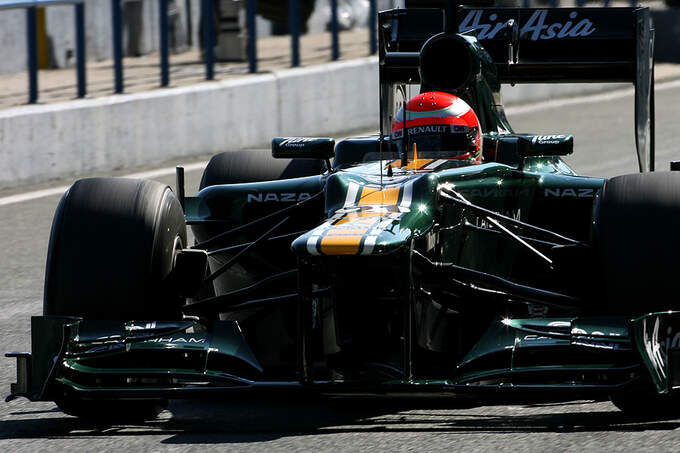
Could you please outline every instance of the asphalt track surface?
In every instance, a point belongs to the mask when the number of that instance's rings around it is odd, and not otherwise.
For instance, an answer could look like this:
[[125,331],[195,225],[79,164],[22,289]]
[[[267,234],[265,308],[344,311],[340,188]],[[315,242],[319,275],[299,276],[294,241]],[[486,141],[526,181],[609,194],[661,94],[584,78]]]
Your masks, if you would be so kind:
[[[608,401],[582,401],[562,403],[492,405],[481,401],[476,404],[439,398],[427,400],[402,400],[372,399],[324,401],[270,398],[253,401],[224,399],[173,402],[157,421],[144,424],[99,425],[64,415],[51,403],[31,403],[22,399],[0,404],[0,452],[17,452],[49,450],[96,451],[174,451],[197,450],[275,451],[434,451],[438,450],[457,451],[677,451],[680,447],[680,418],[644,421],[627,418]],[[0,311],[1,351],[29,351],[29,316],[40,314],[45,259],[51,219],[60,195],[44,195],[71,182],[61,181],[50,185],[0,193]],[[624,91],[605,96],[592,96],[576,101],[560,101],[510,109],[510,119],[517,131],[544,133],[574,133],[576,154],[566,160],[581,174],[607,177],[637,171],[634,148],[632,95]],[[662,84],[657,91],[657,169],[667,170],[669,160],[680,157],[680,128],[678,124],[680,83]],[[6,394],[15,378],[14,360],[0,358],[0,393]],[[165,170],[177,162],[151,169],[146,175],[174,185],[174,177]],[[194,193],[201,173],[199,161],[187,173],[187,193]]]

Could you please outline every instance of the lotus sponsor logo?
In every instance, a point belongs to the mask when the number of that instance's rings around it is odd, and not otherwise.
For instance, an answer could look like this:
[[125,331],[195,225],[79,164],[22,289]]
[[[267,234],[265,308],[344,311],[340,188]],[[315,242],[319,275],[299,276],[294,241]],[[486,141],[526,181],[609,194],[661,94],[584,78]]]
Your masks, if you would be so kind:
[[279,143],[279,147],[293,147],[300,148],[304,147],[306,143],[313,142],[316,140],[314,138],[296,137],[291,137],[293,138],[288,138]]
[[566,197],[573,198],[590,198],[594,197],[596,193],[596,189],[588,188],[576,188],[578,189],[570,188],[545,188],[544,191],[544,197],[553,197],[562,198]]
[[311,193],[259,193],[257,194],[248,194],[247,199],[247,203],[258,202],[256,203],[271,202],[297,202],[305,200],[311,198]]
[[[528,36],[531,41],[581,37],[589,36],[596,31],[593,22],[586,18],[579,19],[578,12],[572,11],[569,15],[569,20],[563,23],[559,22],[547,23],[548,10],[536,10],[520,28],[520,36],[524,37]],[[494,13],[489,16],[490,23],[482,23],[483,10],[472,10],[465,17],[458,28],[461,33],[472,30],[478,30],[478,40],[493,39],[505,26],[505,21],[497,21],[498,15]]]
[[559,144],[567,135],[538,135],[540,136],[535,136],[531,139],[532,144],[545,145]]

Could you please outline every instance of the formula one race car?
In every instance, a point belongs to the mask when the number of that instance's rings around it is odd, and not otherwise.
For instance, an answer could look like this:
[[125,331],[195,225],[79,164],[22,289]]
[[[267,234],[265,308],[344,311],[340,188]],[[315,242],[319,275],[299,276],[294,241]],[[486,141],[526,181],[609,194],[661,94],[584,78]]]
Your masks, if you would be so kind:
[[[158,182],[112,178],[78,180],[61,199],[53,223],[47,261],[43,316],[32,317],[32,352],[8,354],[17,358],[18,378],[9,396],[54,401],[66,413],[82,416],[153,416],[167,399],[263,389],[302,389],[322,394],[448,393],[455,396],[544,394],[562,398],[610,398],[620,409],[634,413],[672,411],[680,379],[680,305],[674,295],[680,245],[680,173],[654,173],[653,112],[653,33],[647,8],[529,9],[458,7],[388,10],[379,15],[381,134],[335,142],[324,138],[275,138],[271,157],[248,151],[219,154],[209,161],[197,196],[184,197],[183,173],[178,171],[178,194]],[[640,173],[608,179],[578,176],[560,159],[573,151],[573,136],[516,134],[506,119],[499,95],[501,83],[632,81],[636,90],[636,134]],[[190,225],[194,239],[189,241],[185,226]]]

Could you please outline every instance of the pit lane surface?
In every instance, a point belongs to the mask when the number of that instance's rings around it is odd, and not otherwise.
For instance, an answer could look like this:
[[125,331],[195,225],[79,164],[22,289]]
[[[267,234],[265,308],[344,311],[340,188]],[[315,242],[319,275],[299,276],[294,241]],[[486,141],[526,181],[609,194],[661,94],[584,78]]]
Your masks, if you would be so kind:
[[[255,401],[219,399],[173,402],[158,420],[150,423],[103,426],[81,421],[63,414],[51,403],[30,403],[22,399],[0,404],[0,451],[11,452],[44,450],[105,451],[169,451],[231,449],[242,451],[372,450],[385,451],[479,450],[528,451],[629,451],[633,450],[676,451],[680,440],[680,418],[640,422],[626,417],[610,403],[585,401],[541,404],[477,405],[438,398],[414,401],[392,401],[383,399],[318,401],[294,399],[262,398]],[[45,256],[52,216],[60,195],[45,196],[53,188],[68,185],[68,180],[47,187],[29,188],[18,193],[0,192],[0,325],[3,351],[29,351],[29,316],[40,314]],[[581,100],[510,108],[510,119],[516,131],[543,133],[574,133],[576,154],[566,159],[576,171],[586,175],[607,176],[635,172],[637,168],[634,148],[632,95],[621,92],[602,97],[592,96]],[[677,119],[680,91],[678,82],[657,87],[657,169],[666,170],[670,159],[680,159],[680,130]],[[14,360],[3,358],[0,370],[0,393],[4,395],[15,378]],[[195,193],[201,173],[198,163],[187,174],[187,194]],[[175,178],[165,169],[175,162],[146,174],[173,186]],[[33,189],[48,190],[36,195]]]

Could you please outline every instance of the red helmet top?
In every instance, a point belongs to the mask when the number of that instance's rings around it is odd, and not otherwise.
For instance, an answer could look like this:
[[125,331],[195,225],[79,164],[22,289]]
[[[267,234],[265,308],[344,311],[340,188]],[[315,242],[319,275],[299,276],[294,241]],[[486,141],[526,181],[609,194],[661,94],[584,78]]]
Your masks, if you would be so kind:
[[426,92],[418,95],[409,100],[398,112],[392,126],[391,140],[399,147],[400,152],[410,152],[414,142],[417,146],[418,154],[427,157],[445,158],[466,160],[470,163],[480,163],[481,159],[482,140],[480,123],[475,113],[465,101],[452,94],[441,92]]

